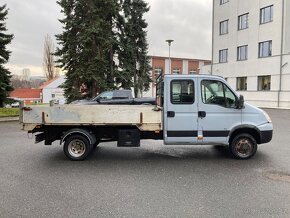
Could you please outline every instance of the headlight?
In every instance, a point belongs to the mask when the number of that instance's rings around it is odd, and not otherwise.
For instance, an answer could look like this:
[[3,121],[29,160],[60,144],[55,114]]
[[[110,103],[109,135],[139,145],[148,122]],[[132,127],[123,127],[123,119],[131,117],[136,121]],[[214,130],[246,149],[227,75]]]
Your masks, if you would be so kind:
[[263,113],[265,117],[269,123],[272,123],[272,121],[269,115],[263,110]]

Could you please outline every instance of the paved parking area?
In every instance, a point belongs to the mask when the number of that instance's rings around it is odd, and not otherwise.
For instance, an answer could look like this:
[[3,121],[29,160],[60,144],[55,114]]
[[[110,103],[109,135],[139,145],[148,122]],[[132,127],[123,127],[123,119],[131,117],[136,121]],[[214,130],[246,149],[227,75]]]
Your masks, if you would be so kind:
[[260,146],[256,155],[253,159],[242,161],[231,159],[228,151],[225,147],[203,146],[165,146],[159,141],[143,141],[141,148],[117,148],[115,143],[102,144],[88,161],[81,162],[73,162],[66,159],[62,152],[62,148],[56,143],[52,146],[45,146],[33,143],[33,139],[29,139],[26,132],[21,131],[17,122],[0,123],[0,212],[0,217],[170,217],[290,217],[290,181],[288,181],[290,173],[290,110],[267,110],[273,120],[275,131],[273,141],[268,144]]

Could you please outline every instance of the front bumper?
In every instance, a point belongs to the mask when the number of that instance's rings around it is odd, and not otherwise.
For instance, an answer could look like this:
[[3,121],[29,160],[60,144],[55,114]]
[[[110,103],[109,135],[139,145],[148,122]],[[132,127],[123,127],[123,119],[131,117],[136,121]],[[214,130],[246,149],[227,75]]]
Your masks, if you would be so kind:
[[272,139],[273,134],[273,130],[269,130],[265,131],[261,131],[260,142],[261,144],[270,142]]
[[273,136],[273,127],[272,123],[267,123],[265,124],[264,124],[260,126],[259,125],[260,135],[260,144],[267,143],[271,141]]

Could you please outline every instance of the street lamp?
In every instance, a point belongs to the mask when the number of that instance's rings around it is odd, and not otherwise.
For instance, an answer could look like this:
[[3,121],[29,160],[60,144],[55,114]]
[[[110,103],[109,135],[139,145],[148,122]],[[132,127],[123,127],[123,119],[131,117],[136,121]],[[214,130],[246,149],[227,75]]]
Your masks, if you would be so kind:
[[175,40],[169,39],[165,41],[168,43],[169,49],[169,71],[171,75],[171,62],[170,49],[171,43]]

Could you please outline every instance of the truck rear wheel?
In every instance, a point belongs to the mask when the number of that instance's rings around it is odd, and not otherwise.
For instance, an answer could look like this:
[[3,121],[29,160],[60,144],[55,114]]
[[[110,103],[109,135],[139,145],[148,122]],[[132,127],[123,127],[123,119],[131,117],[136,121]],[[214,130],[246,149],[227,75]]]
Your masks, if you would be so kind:
[[233,156],[238,159],[248,159],[254,156],[257,150],[257,143],[255,139],[252,135],[244,133],[236,136],[232,141],[229,146],[230,151]]
[[87,138],[81,135],[70,135],[65,141],[63,149],[64,150],[64,154],[71,160],[78,161],[85,160],[90,153],[92,149],[93,146],[92,146]]

